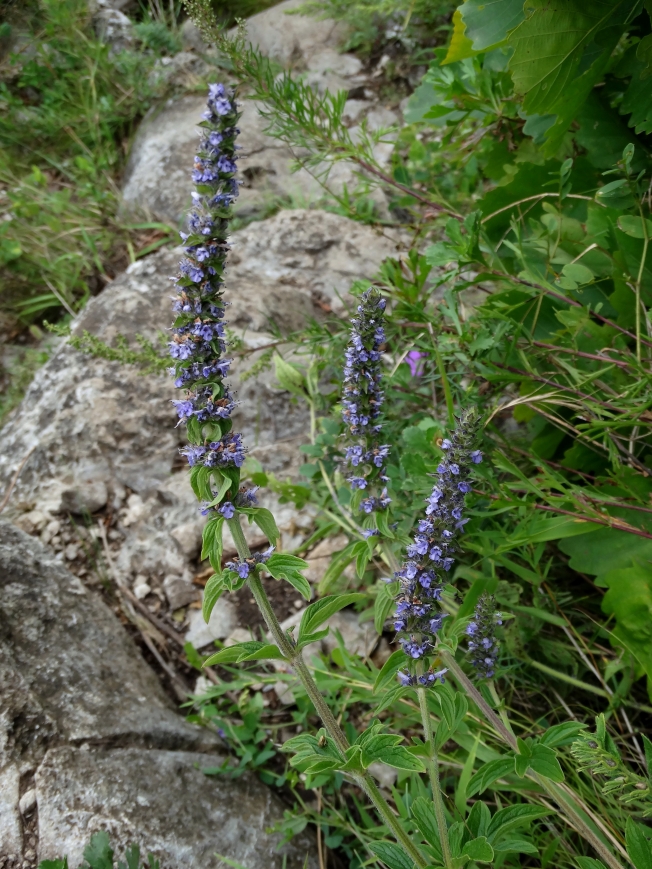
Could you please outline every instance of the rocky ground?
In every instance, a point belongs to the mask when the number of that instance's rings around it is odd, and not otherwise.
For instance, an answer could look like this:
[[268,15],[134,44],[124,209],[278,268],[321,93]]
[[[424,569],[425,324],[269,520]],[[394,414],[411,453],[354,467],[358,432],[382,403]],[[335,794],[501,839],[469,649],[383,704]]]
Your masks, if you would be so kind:
[[[174,711],[174,703],[196,690],[197,673],[184,661],[183,644],[205,650],[216,640],[233,641],[260,631],[261,621],[246,590],[219,604],[208,626],[200,616],[201,589],[210,573],[199,560],[203,521],[178,452],[183,436],[170,403],[174,391],[168,377],[82,354],[62,342],[0,433],[0,502],[4,521],[0,528],[0,694],[0,869],[28,868],[65,853],[76,868],[92,831],[107,829],[118,846],[136,839],[169,869],[217,866],[216,851],[252,869],[264,865],[315,865],[312,839],[300,836],[281,852],[265,829],[282,816],[279,799],[255,778],[205,778],[201,767],[218,765],[224,746],[213,733],[193,727]],[[240,340],[231,382],[239,404],[233,423],[265,470],[283,478],[297,474],[299,445],[307,439],[308,413],[278,386],[270,370],[240,383],[240,378],[272,343],[289,359],[296,350],[273,336],[300,328],[311,317],[346,314],[351,282],[374,275],[383,259],[401,251],[400,237],[316,208],[323,193],[307,173],[291,174],[292,154],[265,135],[255,104],[247,102],[241,123],[246,185],[240,200],[240,217],[259,218],[275,196],[306,206],[250,223],[233,234],[228,281],[230,327]],[[284,14],[298,3],[290,0],[249,20],[248,36],[278,62],[304,72],[314,88],[347,89],[349,123],[385,126],[399,120],[396,107],[379,105],[368,87],[358,58],[336,51],[342,32],[334,23]],[[189,172],[204,98],[187,95],[158,108],[147,117],[136,137],[125,179],[123,209],[176,224],[189,204]],[[122,334],[132,345],[138,333],[153,341],[170,325],[170,275],[175,274],[179,251],[168,247],[135,263],[90,302],[73,327],[77,335],[86,331],[110,343]],[[316,518],[309,507],[299,513],[265,493],[260,501],[275,510],[285,550],[300,548]],[[379,638],[351,612],[336,617],[349,649],[371,654]],[[270,579],[267,586],[281,618],[291,621],[303,605],[293,590]],[[189,72],[206,51],[193,27],[184,27],[184,56],[173,59],[176,72]],[[310,581],[318,581],[332,553],[347,542],[338,538],[321,543],[308,554]],[[351,183],[352,167],[341,166],[335,183]],[[265,542],[251,530],[251,546]],[[282,703],[271,691],[265,702]]]

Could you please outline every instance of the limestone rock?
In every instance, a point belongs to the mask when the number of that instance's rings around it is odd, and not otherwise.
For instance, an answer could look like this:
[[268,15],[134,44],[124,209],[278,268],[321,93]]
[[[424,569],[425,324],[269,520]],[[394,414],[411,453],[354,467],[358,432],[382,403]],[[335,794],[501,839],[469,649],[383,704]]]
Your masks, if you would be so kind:
[[251,869],[302,869],[306,856],[309,869],[316,869],[315,849],[311,838],[304,834],[279,849],[280,835],[268,835],[265,830],[282,818],[282,803],[250,773],[236,779],[205,776],[200,770],[220,766],[220,757],[195,753],[134,749],[100,749],[90,752],[68,747],[51,750],[35,776],[39,816],[39,859],[53,859],[67,853],[70,867],[77,867],[82,860],[83,850],[93,832],[107,830],[117,851],[121,854],[128,843],[139,842],[142,855],[152,852],[167,869],[215,869],[222,864],[219,854]]
[[[155,676],[137,652],[114,613],[56,561],[47,547],[6,522],[0,522],[0,819],[0,857],[15,856],[17,866],[32,867],[39,861],[67,856],[71,868],[79,865],[92,833],[105,829],[121,857],[127,844],[135,842],[158,858],[167,869],[185,869],[195,866],[217,869],[220,854],[254,869],[296,869],[317,867],[313,839],[305,833],[279,850],[280,838],[265,831],[283,818],[283,803],[254,776],[207,778],[200,770],[218,767],[222,761],[215,751],[220,740],[209,731],[187,723],[174,711]],[[38,855],[23,834],[21,815],[37,827],[30,830],[38,842]]]
[[322,51],[337,48],[343,41],[346,35],[346,26],[329,19],[291,13],[303,4],[303,0],[285,0],[280,3],[249,18],[245,25],[246,38],[261,53],[287,68],[292,67],[305,68],[309,60]]
[[57,562],[47,547],[5,522],[0,522],[0,686],[4,708],[0,722],[0,766],[28,755],[38,757],[54,736],[76,743],[101,742],[144,744],[154,743],[162,747],[183,749],[215,744],[210,733],[185,723],[173,710],[154,673],[146,665],[114,614],[76,578]]

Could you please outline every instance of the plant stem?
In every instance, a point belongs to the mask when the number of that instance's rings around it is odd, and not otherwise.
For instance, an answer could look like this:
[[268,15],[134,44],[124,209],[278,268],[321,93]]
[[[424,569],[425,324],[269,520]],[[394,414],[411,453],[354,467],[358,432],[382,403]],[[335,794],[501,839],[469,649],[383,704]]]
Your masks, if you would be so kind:
[[[268,629],[283,654],[293,666],[309,697],[321,719],[324,726],[342,754],[351,746],[322,695],[302,657],[301,652],[296,649],[291,639],[283,630],[279,622],[258,576],[254,574],[249,577],[247,584],[262,614]],[[353,775],[354,780],[365,792],[376,808],[381,817],[409,857],[419,869],[424,869],[429,864],[405,831],[369,773],[365,771]],[[239,515],[227,521],[239,558],[245,559],[252,556],[240,524]]]
[[[417,690],[425,740],[429,753],[427,765],[433,797],[433,801],[444,863],[447,869],[452,869],[452,861],[448,836],[448,830],[446,822],[438,768],[438,762],[436,746],[434,740],[430,713],[427,702],[426,689],[421,685]],[[423,669],[422,664],[418,669]]]
[[[542,789],[552,797],[562,810],[580,835],[590,844],[601,859],[612,869],[623,869],[622,865],[606,846],[577,810],[573,803],[578,804],[583,813],[601,829],[617,849],[627,857],[620,844],[599,822],[591,811],[569,787],[551,782],[531,771],[527,777],[537,782]],[[471,698],[487,720],[501,737],[514,751],[519,752],[516,738],[485,700],[450,653],[440,649],[438,655],[454,676],[457,682]]]

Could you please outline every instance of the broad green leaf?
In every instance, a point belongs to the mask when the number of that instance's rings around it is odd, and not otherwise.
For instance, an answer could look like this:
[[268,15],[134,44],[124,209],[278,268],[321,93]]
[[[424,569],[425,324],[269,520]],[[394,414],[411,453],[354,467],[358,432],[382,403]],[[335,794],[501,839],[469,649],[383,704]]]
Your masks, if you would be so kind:
[[413,861],[409,858],[399,846],[392,842],[386,841],[377,841],[369,844],[368,847],[384,863],[391,869],[414,869]]
[[640,562],[632,567],[625,567],[605,573],[598,578],[601,585],[605,585],[609,588],[602,601],[602,608],[605,613],[615,617],[616,623],[612,630],[614,637],[622,642],[625,646],[636,658],[648,677],[648,687],[652,686],[652,564]]
[[618,227],[629,236],[640,239],[648,238],[652,238],[652,221],[643,218],[639,216],[623,215],[618,218]]
[[580,263],[568,263],[563,266],[562,273],[579,285],[590,283],[595,277],[592,271],[588,268]]
[[648,773],[648,778],[652,780],[652,743],[645,734],[641,734],[642,739],[644,746],[644,750],[646,761],[646,765]]
[[467,787],[467,796],[470,797],[476,794],[481,794],[492,784],[499,779],[503,778],[509,774],[514,772],[514,757],[505,757],[490,761],[482,766],[480,770],[474,775]]
[[360,593],[349,593],[347,594],[330,596],[316,601],[308,606],[302,617],[299,629],[298,638],[300,642],[302,638],[305,635],[314,633],[316,629],[333,615],[345,607],[362,600],[365,596]]
[[322,729],[316,735],[308,734],[301,734],[286,741],[281,748],[284,753],[293,754],[290,764],[300,768],[304,762],[314,762],[313,757],[317,756],[325,760],[335,760],[339,764],[343,761],[331,737]]
[[439,862],[442,862],[441,847],[440,840],[436,818],[432,801],[422,797],[418,797],[413,802],[410,809],[413,818],[426,843],[433,849],[439,858]]
[[295,571],[288,570],[283,572],[282,576],[276,578],[283,578],[299,592],[306,601],[310,600],[312,596],[312,589],[310,585],[303,575]]
[[531,758],[529,756],[520,754],[515,756],[514,761],[514,768],[517,775],[522,778],[526,775],[530,765]]
[[538,854],[538,850],[534,844],[528,840],[513,836],[501,837],[498,841],[494,843],[494,849],[498,852],[511,852],[531,854]]
[[426,770],[422,761],[408,750],[405,746],[396,743],[402,741],[402,737],[389,734],[379,734],[372,737],[367,744],[362,747],[362,760],[365,767],[377,760],[395,768],[421,772]]
[[242,508],[241,512],[249,516],[249,522],[254,522],[273,545],[275,545],[280,537],[280,532],[276,524],[275,518],[271,512],[265,508],[260,507]]
[[303,374],[298,368],[284,360],[279,354],[274,357],[276,378],[280,386],[284,389],[294,394],[304,396],[306,393],[305,379]]
[[652,869],[652,849],[649,837],[651,834],[649,829],[643,826],[630,817],[627,819],[626,828],[626,845],[628,854],[636,869]]
[[535,820],[550,814],[552,811],[538,806],[523,804],[514,804],[498,811],[493,817],[487,833],[487,837],[491,843],[499,836],[504,835],[507,831],[519,826],[528,824]]
[[362,759],[362,750],[361,746],[353,744],[346,752],[345,757],[345,762],[338,767],[339,771],[350,772],[364,772],[364,765]]
[[564,775],[554,750],[546,745],[538,744],[533,747],[532,754],[530,761],[530,768],[535,772],[555,782],[560,782],[564,780]]
[[525,95],[524,108],[528,114],[554,112],[557,102],[563,100],[565,92],[576,76],[586,48],[595,38],[597,33],[608,25],[629,0],[596,0],[591,5],[579,0],[559,0],[555,2],[543,2],[537,0],[532,13],[523,20],[511,34],[509,41],[515,50],[509,64],[516,93]]
[[214,607],[221,595],[226,589],[222,574],[214,574],[209,579],[204,589],[202,604],[202,614],[206,623],[208,623]]
[[641,78],[634,72],[619,108],[621,114],[630,116],[628,122],[629,126],[634,128],[636,134],[652,132],[652,92],[649,86],[649,80]]
[[508,32],[517,27],[524,19],[523,0],[466,0],[459,10],[466,27],[465,37],[472,42],[472,50],[483,51],[504,41],[507,37]]
[[479,862],[488,863],[493,861],[494,857],[494,851],[485,836],[481,836],[466,843],[462,849],[462,854],[467,856],[472,860]]
[[562,541],[559,545],[560,550],[570,556],[570,567],[579,572],[592,575],[602,575],[619,568],[629,568],[637,561],[652,562],[652,540],[636,536],[621,530],[601,527],[599,534],[589,534],[578,536],[573,539]]
[[568,721],[553,726],[547,729],[545,733],[539,738],[539,744],[551,748],[560,747],[572,743],[577,737],[587,726],[586,724],[573,721]]
[[474,803],[467,820],[468,828],[475,837],[485,837],[491,821],[491,814],[489,809],[483,801],[479,800]]
[[276,645],[253,641],[242,642],[227,647],[210,656],[207,660],[203,662],[203,666],[211,666],[215,664],[249,661],[252,660],[285,659],[283,655]]
[[209,503],[209,506],[214,506],[219,505],[226,494],[232,486],[232,480],[230,477],[223,474],[219,470],[215,469],[213,471],[213,477],[215,482],[219,484],[217,493]]
[[471,42],[465,34],[466,27],[461,15],[459,7],[453,14],[453,31],[447,53],[442,65],[453,63],[468,58],[472,57],[479,52],[473,50]]

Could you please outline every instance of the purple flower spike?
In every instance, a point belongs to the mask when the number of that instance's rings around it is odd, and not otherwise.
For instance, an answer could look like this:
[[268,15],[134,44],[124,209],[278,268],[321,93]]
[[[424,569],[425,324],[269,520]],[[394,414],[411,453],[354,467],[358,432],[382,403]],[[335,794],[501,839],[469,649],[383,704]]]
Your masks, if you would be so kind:
[[[236,145],[238,113],[233,93],[221,84],[211,84],[209,90],[201,137],[191,176],[200,188],[192,193],[193,206],[188,218],[188,233],[181,233],[186,249],[176,278],[177,296],[172,305],[176,317],[169,346],[174,365],[171,371],[177,388],[184,390],[184,397],[174,402],[180,421],[188,426],[189,445],[181,450],[191,466],[199,464],[208,467],[242,467],[245,455],[240,435],[230,431],[229,419],[235,404],[224,381],[230,362],[221,356],[226,350],[222,277],[229,248],[227,241],[231,205],[238,194],[238,183],[233,176],[236,171],[237,149]],[[226,518],[233,518],[236,506],[249,506],[256,501],[244,500],[239,495],[235,505],[228,501],[218,511]]]
[[502,614],[496,610],[496,599],[491,595],[484,593],[480,598],[476,606],[473,619],[466,627],[466,633],[469,638],[468,647],[471,657],[471,662],[479,679],[488,679],[494,676],[499,645],[495,635],[495,627],[502,624]]
[[[470,467],[478,463],[475,457],[482,455],[473,446],[479,424],[477,413],[473,408],[460,416],[453,436],[440,444],[445,453],[437,469],[437,479],[431,493],[426,500],[426,518],[417,522],[417,532],[407,550],[407,559],[395,576],[399,583],[394,624],[401,645],[410,659],[415,660],[430,656],[436,645],[436,635],[441,629],[446,613],[440,611],[438,605],[446,579],[445,575],[453,566],[457,540],[468,520],[463,515],[465,494],[472,489],[468,481]],[[408,684],[432,685],[438,680],[443,682],[444,669],[436,672],[431,668],[426,675],[409,672],[418,680]],[[493,647],[478,647],[483,658],[492,655]],[[472,634],[473,621],[467,631]]]

